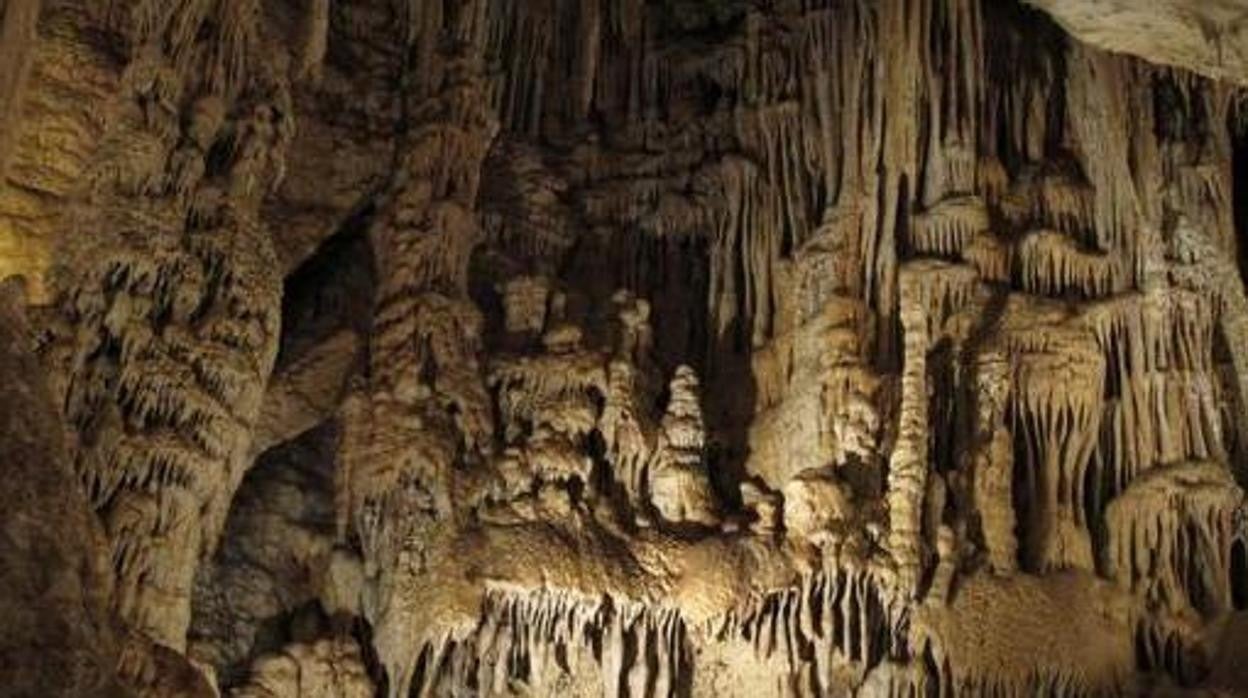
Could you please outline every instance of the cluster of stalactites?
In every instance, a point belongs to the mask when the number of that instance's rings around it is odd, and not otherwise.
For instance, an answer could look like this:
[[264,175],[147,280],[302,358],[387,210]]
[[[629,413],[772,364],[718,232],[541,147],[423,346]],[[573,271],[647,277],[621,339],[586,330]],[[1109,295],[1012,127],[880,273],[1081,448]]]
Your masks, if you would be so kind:
[[1044,296],[1060,297],[1072,294],[1078,294],[1088,297],[1105,297],[1126,289],[1127,277],[1122,267],[1122,257],[1081,250],[1071,238],[1057,231],[1036,230],[1031,232],[1020,242],[1017,255],[1020,281],[1023,289],[1029,293]]
[[1021,471],[1026,475],[1015,485],[1023,490],[1017,500],[1027,502],[1023,555],[1029,569],[1041,571],[1070,567],[1094,569],[1088,520],[1084,508],[1087,469],[1098,443],[1103,410],[1104,358],[1087,332],[1071,329],[1063,342],[1044,352],[1029,352],[1018,355],[1012,382],[1013,431],[1023,443]]
[[1137,479],[1106,508],[1107,545],[1104,564],[1109,575],[1148,603],[1148,613],[1182,613],[1188,609],[1213,616],[1231,609],[1230,556],[1235,537],[1235,514],[1243,504],[1243,496],[1224,467],[1218,463],[1194,462],[1160,467]]
[[603,52],[610,47],[603,39],[610,36],[609,21],[638,3],[622,2],[548,0],[543,2],[507,1],[493,3],[489,16],[486,57],[501,68],[491,82],[491,101],[505,131],[532,137],[545,136],[557,139],[564,135],[558,130],[582,126],[593,105],[596,91],[604,89],[598,82]]
[[1108,495],[1120,492],[1131,480],[1159,463],[1173,463],[1191,459],[1224,459],[1221,419],[1217,407],[1218,389],[1212,354],[1216,314],[1209,297],[1177,288],[1123,296],[1088,308],[1086,317],[1108,362],[1109,395],[1105,441],[1102,454],[1107,473]]
[[1133,272],[1137,272],[1145,250],[1141,250],[1138,229],[1147,224],[1149,211],[1140,193],[1145,188],[1139,178],[1150,174],[1150,159],[1154,154],[1142,151],[1155,146],[1152,124],[1152,84],[1147,69],[1119,57],[1072,42],[1067,53],[1067,94],[1070,128],[1081,155],[1080,162],[1092,188],[1094,199],[1093,237],[1090,241],[1097,249],[1122,254]]
[[713,207],[717,214],[711,247],[711,273],[708,303],[712,326],[718,337],[729,336],[730,327],[740,325],[753,346],[761,346],[769,335],[776,276],[775,268],[779,260],[781,223],[774,218],[776,211],[756,204],[766,186],[757,167],[744,160],[730,159],[720,168],[717,180],[721,187],[718,206]]
[[[841,216],[845,250],[858,259],[845,285],[886,316],[893,313],[896,260],[891,239],[897,213],[921,196],[926,203],[972,192],[979,175],[975,147],[984,89],[982,20],[979,3],[914,1],[875,9],[856,2],[816,2],[785,10],[779,24],[767,24],[756,9],[746,11],[741,38],[708,47],[709,56],[691,61],[687,51],[647,40],[657,31],[641,3],[509,3],[492,12],[487,53],[508,59],[517,70],[503,70],[494,92],[505,127],[532,135],[551,110],[554,75],[571,76],[578,114],[592,103],[605,113],[626,113],[666,146],[663,158],[629,158],[620,172],[596,172],[605,159],[591,154],[583,162],[589,183],[585,204],[593,219],[616,226],[709,234],[713,240],[708,308],[721,337],[733,326],[758,347],[774,332],[777,262],[810,238],[820,217]],[[709,118],[693,123],[679,105],[711,84],[724,101]],[[932,127],[923,147],[919,134],[908,128],[925,109]],[[574,24],[584,30],[585,45],[570,48],[560,42]],[[883,67],[888,89],[866,91],[867,76]],[[708,147],[719,153],[740,151],[745,157],[699,155]]]
[[494,695],[561,690],[614,697],[657,698],[678,695],[681,687],[695,684],[696,657],[709,650],[743,648],[754,661],[784,668],[789,678],[783,683],[796,695],[818,696],[859,686],[875,667],[905,656],[908,631],[905,606],[891,590],[889,576],[862,563],[829,563],[822,571],[802,575],[793,586],[759,596],[729,612],[691,627],[679,609],[612,596],[597,597],[556,589],[492,588],[485,593],[478,622],[474,626],[443,632],[425,641],[409,669],[391,676],[392,695],[408,695],[409,684],[415,695],[438,695],[466,691]]
[[549,271],[559,267],[575,243],[580,229],[572,224],[569,206],[563,200],[569,185],[543,162],[542,153],[536,148],[500,137],[487,160],[483,176],[480,219],[484,246],[503,249],[537,271]]
[[[1103,508],[1139,476],[1161,464],[1197,459],[1224,459],[1216,377],[1212,369],[1213,313],[1207,297],[1174,288],[1139,294],[1125,294],[1087,306],[1075,317],[1064,317],[1059,305],[1013,296],[1006,307],[1000,343],[1013,368],[1002,374],[1009,391],[1009,424],[999,426],[1022,446],[1011,453],[1025,458],[1011,488],[1026,487],[1024,519],[1024,559],[1032,569],[1070,568],[1095,569],[1089,534],[1096,527]],[[1011,547],[1005,535],[998,546]]]
[[1137,479],[1105,509],[1106,545],[1103,562],[1104,572],[1139,601],[1132,619],[1140,663],[1144,669],[1165,671],[1183,680],[1192,680],[1200,671],[1199,655],[1205,624],[1233,610],[1232,548],[1238,539],[1237,522],[1244,512],[1244,498],[1223,463],[1196,461],[1158,467]]
[[[231,97],[240,93],[257,74],[259,64],[266,60],[262,32],[262,4],[257,0],[145,0],[131,4],[125,15],[125,33],[134,47],[142,51],[156,51],[168,56],[171,68],[180,74],[203,83],[198,87]],[[205,32],[213,33],[213,41],[202,41]]]
[[[1047,124],[1034,142],[1021,138],[1014,143],[1013,156],[1023,155],[1022,176],[1012,183],[1003,168],[983,168],[978,183],[987,198],[945,197],[912,217],[907,242],[912,253],[968,263],[974,269],[967,279],[1010,283],[1012,287],[1035,296],[1101,298],[1077,323],[1041,321],[1016,298],[1005,306],[1007,329],[1019,313],[1029,321],[1003,334],[1014,368],[1009,373],[1011,425],[998,425],[984,434],[983,454],[1004,458],[1012,440],[1019,439],[1032,477],[1011,484],[1039,488],[1026,516],[1024,554],[1036,567],[1094,566],[1087,530],[1104,505],[1139,473],[1155,464],[1193,458],[1225,458],[1216,406],[1217,380],[1210,370],[1213,323],[1224,301],[1215,293],[1192,294],[1172,287],[1149,293],[1146,300],[1123,294],[1144,284],[1156,288],[1161,254],[1155,211],[1140,192],[1154,190],[1161,174],[1152,129],[1151,74],[1122,60],[1077,46],[1068,64],[1067,132],[1076,145],[1081,177],[1031,167],[1047,157],[1044,130],[1063,127]],[[1010,123],[1048,123],[1054,68],[1042,61],[1028,64],[1035,74],[990,92],[994,100],[1017,99],[1000,107]],[[1217,205],[1220,177],[1190,166],[1179,185],[1185,199]],[[1004,522],[989,526],[1000,567],[1009,568],[1015,542]],[[1075,372],[1090,385],[1068,393],[1079,402],[1063,406],[1054,387],[1073,366],[1087,364]],[[990,208],[1012,227],[1032,232],[1006,245],[987,229]],[[903,371],[903,420],[893,465],[906,463],[906,415],[923,416],[918,404],[906,407]],[[942,311],[927,302],[914,315],[939,329]],[[907,371],[921,364],[918,346],[907,349]],[[1113,115],[1138,112],[1143,115],[1139,128]],[[988,504],[985,488],[984,507],[1013,516],[1012,508]],[[1001,470],[984,459],[978,471],[988,475]],[[903,327],[907,273],[902,271]],[[1002,487],[983,481],[995,493]]]
[[[676,695],[684,674],[693,667],[686,625],[677,609],[645,605],[610,596],[592,597],[567,591],[495,589],[486,593],[478,626],[431,640],[425,645],[410,673],[392,678],[392,696],[407,696],[409,684],[414,695],[429,696],[474,692],[478,695],[507,695],[525,691],[544,693],[559,690],[561,680],[574,681],[587,693],[599,693],[608,698],[666,698]],[[583,685],[584,675],[573,677],[575,671],[597,674],[597,691]]]
[[829,562],[818,572],[802,575],[794,586],[768,593],[708,622],[697,637],[701,643],[747,643],[761,663],[778,656],[790,676],[785,686],[794,696],[824,696],[858,686],[872,669],[891,658],[905,655],[908,631],[906,610],[887,577],[865,565],[843,561]]

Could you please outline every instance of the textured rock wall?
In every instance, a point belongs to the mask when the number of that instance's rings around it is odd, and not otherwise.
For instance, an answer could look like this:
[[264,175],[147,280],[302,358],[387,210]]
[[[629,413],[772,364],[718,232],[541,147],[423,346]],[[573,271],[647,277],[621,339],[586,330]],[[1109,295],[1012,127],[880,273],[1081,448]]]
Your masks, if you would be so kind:
[[[37,419],[42,448],[4,434],[15,463],[33,453],[66,471],[65,492],[20,525],[76,528],[73,551],[100,569],[73,582],[103,640],[55,639],[103,684],[149,696],[575,695],[662,696],[1166,695],[1172,689],[1238,690],[1233,651],[1248,604],[1248,527],[1241,481],[1248,469],[1248,307],[1239,264],[1243,144],[1237,79],[1158,49],[1156,65],[1078,41],[1034,9],[984,0],[463,0],[185,0],[121,4],[91,0],[5,1],[0,59],[0,272],[30,276],[33,331],[14,334],[26,375],[49,386]],[[63,558],[17,539],[5,559],[28,555],[35,572]],[[26,676],[10,682],[18,694],[82,695]],[[38,612],[59,620],[83,610],[48,606]]]
[[5,689],[15,695],[110,695],[122,695],[113,672],[121,644],[119,629],[106,614],[106,599],[110,585],[102,554],[103,534],[89,514],[85,498],[75,485],[73,471],[65,450],[62,424],[33,350],[32,329],[26,317],[24,292],[17,279],[0,283],[0,374],[6,387],[4,411],[0,421],[0,456],[5,464],[3,495],[4,535],[0,544],[4,611],[8,627],[2,644]]

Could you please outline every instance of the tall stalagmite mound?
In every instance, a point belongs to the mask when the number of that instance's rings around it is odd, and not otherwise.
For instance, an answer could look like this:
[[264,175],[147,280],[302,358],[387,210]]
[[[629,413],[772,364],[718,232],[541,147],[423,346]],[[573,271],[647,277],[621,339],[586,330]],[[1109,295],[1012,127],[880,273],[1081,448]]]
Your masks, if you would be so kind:
[[21,615],[0,650],[0,694],[273,697],[457,696],[1040,696],[1242,695],[1248,604],[1248,308],[1240,237],[1248,231],[1248,129],[1244,129],[1248,3],[1050,0],[960,0],[0,0],[0,277],[8,276],[0,321],[4,466],[3,604]]

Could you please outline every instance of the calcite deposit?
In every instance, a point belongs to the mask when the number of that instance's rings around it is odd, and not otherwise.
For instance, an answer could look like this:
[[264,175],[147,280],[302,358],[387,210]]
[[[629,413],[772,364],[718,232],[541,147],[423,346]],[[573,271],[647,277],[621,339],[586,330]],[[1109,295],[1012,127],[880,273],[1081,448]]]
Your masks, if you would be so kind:
[[0,512],[0,695],[306,698],[525,696],[752,698],[768,696],[1248,696],[1248,310],[1241,231],[1248,233],[1248,2],[1223,0],[0,0]]

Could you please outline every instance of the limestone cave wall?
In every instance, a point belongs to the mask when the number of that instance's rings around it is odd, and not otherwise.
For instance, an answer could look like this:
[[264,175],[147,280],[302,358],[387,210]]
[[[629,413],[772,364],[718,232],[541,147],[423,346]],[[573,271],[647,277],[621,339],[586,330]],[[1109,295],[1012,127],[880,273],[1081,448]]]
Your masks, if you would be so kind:
[[456,696],[1215,696],[1248,691],[1248,505],[1248,303],[1243,280],[1248,162],[1239,0],[1114,4],[986,0],[0,0],[0,278],[0,307],[2,600],[15,619],[0,649],[0,694],[270,698]]

